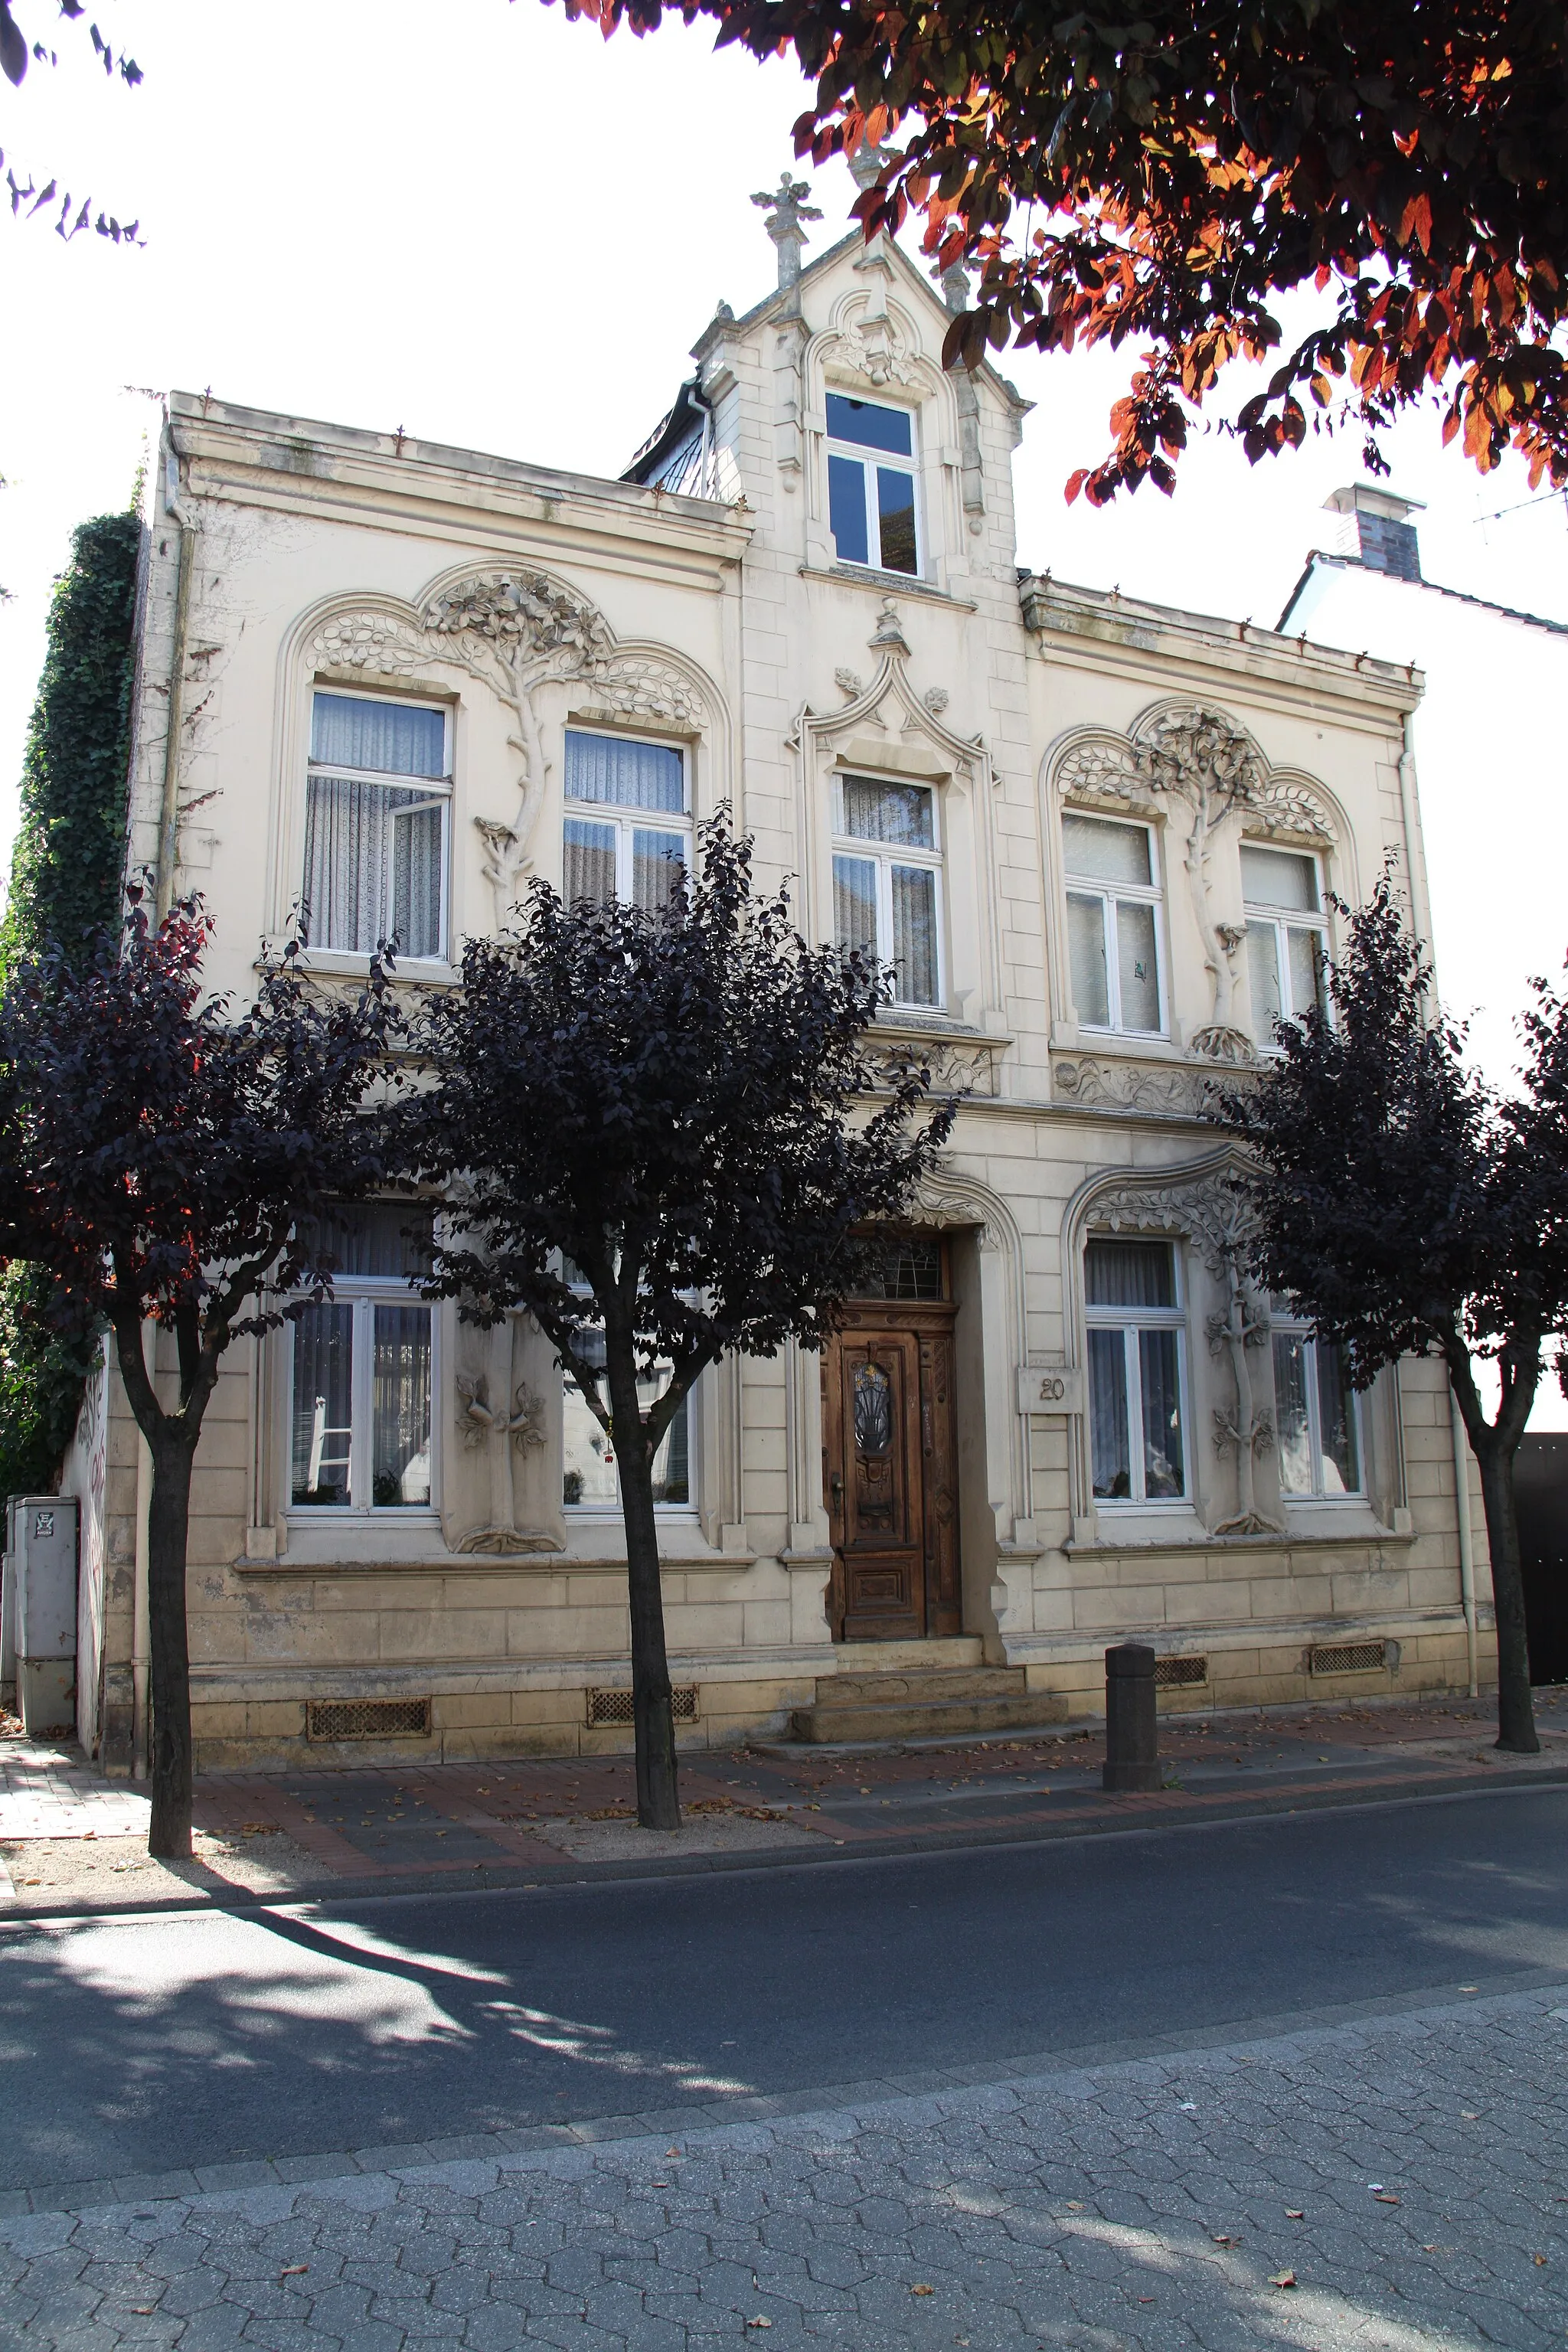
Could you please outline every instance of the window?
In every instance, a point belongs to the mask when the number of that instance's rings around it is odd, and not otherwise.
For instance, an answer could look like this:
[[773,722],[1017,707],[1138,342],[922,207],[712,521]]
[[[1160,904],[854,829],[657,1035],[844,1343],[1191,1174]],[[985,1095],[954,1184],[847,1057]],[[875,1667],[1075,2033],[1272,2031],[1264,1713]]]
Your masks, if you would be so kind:
[[424,1262],[405,1234],[422,1216],[410,1203],[344,1208],[331,1218],[324,1244],[338,1265],[332,1302],[305,1307],[292,1324],[291,1498],[295,1507],[378,1510],[430,1507],[432,1496],[431,1457],[432,1318],[430,1307],[413,1299],[410,1280]]
[[[384,940],[395,940],[405,957],[437,959],[445,953],[447,832],[451,787],[447,714],[440,708],[318,691],[313,701],[302,897],[308,910],[310,941],[318,948],[370,955]],[[419,780],[389,783],[388,777]]]
[[[618,1513],[621,1500],[612,1440],[590,1411],[574,1380],[563,1370],[563,1507]],[[689,1508],[692,1500],[690,1430],[693,1391],[679,1403],[656,1454],[652,1470],[655,1507]],[[656,1364],[654,1377],[638,1382],[639,1403],[645,1411],[664,1393],[674,1368],[668,1361]],[[575,1346],[584,1361],[596,1368],[605,1361],[602,1329],[580,1330]],[[588,1286],[573,1281],[573,1287],[586,1296]]]
[[1326,930],[1317,861],[1313,856],[1243,844],[1241,854],[1248,970],[1255,1036],[1260,1046],[1272,1046],[1277,1023],[1300,1018],[1312,1004],[1323,1006]]
[[1351,1496],[1362,1494],[1358,1403],[1341,1349],[1314,1336],[1311,1326],[1276,1312],[1272,1332],[1276,1432],[1281,1494],[1298,1499]]
[[834,914],[837,941],[846,951],[856,948],[894,968],[897,1003],[931,1008],[942,1003],[940,888],[941,857],[937,836],[936,797],[932,788],[844,775],[835,781]]
[[912,414],[829,392],[826,397],[829,517],[837,556],[844,562],[914,575],[920,572],[920,558]]
[[569,904],[586,899],[601,905],[618,898],[652,910],[667,904],[691,855],[685,757],[678,747],[570,730],[565,735],[563,851],[563,897]]
[[1184,1319],[1178,1296],[1175,1254],[1169,1242],[1090,1240],[1085,1251],[1092,1482],[1096,1500],[1144,1504],[1180,1500],[1185,1493],[1182,1348]]
[[1068,881],[1068,929],[1072,993],[1079,1021],[1085,1025],[1137,1033],[1160,1034],[1164,1027],[1157,935],[1158,891],[1153,842],[1150,827],[1068,814],[1063,817],[1064,856]]

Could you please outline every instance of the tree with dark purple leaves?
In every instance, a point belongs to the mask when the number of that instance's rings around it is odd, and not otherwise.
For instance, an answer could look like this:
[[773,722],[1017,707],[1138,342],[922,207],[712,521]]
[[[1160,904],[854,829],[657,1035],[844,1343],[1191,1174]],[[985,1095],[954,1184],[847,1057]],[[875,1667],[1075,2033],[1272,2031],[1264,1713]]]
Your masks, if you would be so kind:
[[[0,1003],[0,1251],[43,1265],[55,1279],[58,1312],[111,1330],[128,1402],[152,1454],[148,1584],[153,1703],[151,1853],[180,1859],[191,1854],[192,1760],[186,1606],[187,1530],[193,1461],[225,1352],[236,1338],[274,1328],[307,1299],[330,1295],[331,1273],[315,1222],[331,1202],[360,1197],[388,1176],[384,1124],[374,1107],[402,1024],[381,959],[356,994],[325,993],[300,972],[293,947],[264,966],[254,1003],[237,1016],[227,997],[205,995],[202,965],[212,926],[197,898],[180,902],[154,929],[134,886],[124,931],[105,929],[69,960],[53,945],[15,966]],[[149,1320],[174,1335],[178,1398],[160,1394],[143,1342]]]
[[[1313,1318],[1321,1336],[1342,1349],[1358,1389],[1407,1352],[1441,1355],[1479,1469],[1490,1555],[1499,1652],[1499,1748],[1536,1753],[1513,1478],[1514,1460],[1546,1362],[1563,1377],[1562,1340],[1568,1332],[1568,1000],[1541,979],[1521,1025],[1524,1052],[1517,1092],[1499,1094],[1464,1059],[1464,1034],[1436,1005],[1430,963],[1405,922],[1391,874],[1385,870],[1369,903],[1351,911],[1345,959],[1327,971],[1327,1007],[1277,1027],[1278,1064],[1255,1089],[1224,1095],[1216,1115],[1247,1145],[1254,1167],[1247,1185],[1260,1217],[1254,1265],[1262,1283]],[[1489,1419],[1477,1363],[1495,1366],[1499,1400]]]
[[626,1545],[639,1822],[650,1830],[679,1827],[673,1717],[659,1576],[654,1463],[674,1416],[701,1372],[729,1352],[766,1357],[790,1340],[820,1349],[840,1302],[878,1255],[870,1226],[896,1217],[947,1138],[953,1111],[929,1104],[930,1073],[872,1041],[873,1024],[890,993],[889,974],[857,954],[808,946],[791,925],[787,898],[752,893],[750,846],[722,815],[701,828],[698,875],[678,877],[663,907],[564,902],[542,882],[533,883],[516,934],[467,943],[460,990],[430,997],[417,1042],[431,1083],[409,1093],[398,1114],[406,1164],[447,1192],[427,1288],[483,1326],[521,1307],[537,1320],[614,1453]]

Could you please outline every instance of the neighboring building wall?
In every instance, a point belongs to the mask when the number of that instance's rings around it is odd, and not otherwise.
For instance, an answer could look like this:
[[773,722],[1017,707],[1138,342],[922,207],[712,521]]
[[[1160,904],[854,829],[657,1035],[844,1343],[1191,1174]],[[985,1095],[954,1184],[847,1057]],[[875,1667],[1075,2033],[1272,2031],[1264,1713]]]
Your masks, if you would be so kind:
[[[1362,1411],[1363,1493],[1321,1502],[1283,1500],[1269,1443],[1269,1345],[1242,1289],[1223,1144],[1202,1113],[1211,1080],[1245,1075],[1269,1022],[1249,997],[1242,852],[1248,841],[1353,897],[1405,832],[1400,729],[1419,688],[1405,671],[1016,574],[1010,467],[1024,405],[992,371],[958,383],[939,366],[945,311],[901,253],[850,240],[742,320],[720,315],[696,349],[723,504],[174,396],[167,484],[195,530],[180,761],[180,884],[202,887],[217,920],[213,983],[244,992],[257,939],[279,940],[302,884],[311,696],[317,688],[445,711],[452,756],[447,953],[407,961],[408,976],[442,985],[463,932],[491,930],[528,870],[562,880],[565,730],[678,749],[698,820],[728,801],[755,838],[762,887],[789,879],[803,929],[832,936],[839,780],[866,775],[928,797],[942,904],[941,1003],[902,1005],[886,1022],[961,1098],[952,1150],[913,1209],[916,1228],[943,1236],[951,1297],[962,1627],[973,1653],[1026,1668],[1044,1720],[1096,1706],[1105,1643],[1134,1630],[1205,1668],[1167,1698],[1194,1706],[1461,1685],[1467,1674],[1445,1392],[1436,1368],[1415,1362],[1380,1381]],[[195,1727],[207,1763],[296,1753],[313,1702],[431,1703],[430,1733],[384,1751],[476,1755],[624,1747],[629,1727],[595,1721],[590,1693],[627,1684],[623,1532],[564,1501],[560,1377],[547,1343],[524,1321],[487,1336],[437,1314],[429,1507],[339,1514],[291,1502],[289,1332],[233,1351],[198,1454],[189,1583]],[[845,1661],[874,1670],[879,1654],[832,1641],[822,1366],[793,1347],[775,1360],[718,1366],[693,1398],[693,1488],[660,1522],[673,1678],[696,1691],[695,1741],[779,1728]],[[1121,1234],[1169,1251],[1185,1435],[1184,1496],[1095,1498],[1085,1249]],[[1065,845],[1074,823],[1108,823],[1146,836],[1161,1013],[1156,1034],[1115,1030],[1076,1003]],[[838,560],[827,498],[828,399],[885,404],[912,418],[920,577]],[[137,1455],[117,1383],[110,1442],[106,1689],[132,1689]],[[148,692],[133,779],[132,857],[155,855],[165,769],[161,697]],[[146,673],[170,676],[179,531],[154,518]],[[1392,1644],[1379,1671],[1313,1675],[1308,1654],[1349,1640]],[[364,957],[311,948],[325,974],[362,971]]]

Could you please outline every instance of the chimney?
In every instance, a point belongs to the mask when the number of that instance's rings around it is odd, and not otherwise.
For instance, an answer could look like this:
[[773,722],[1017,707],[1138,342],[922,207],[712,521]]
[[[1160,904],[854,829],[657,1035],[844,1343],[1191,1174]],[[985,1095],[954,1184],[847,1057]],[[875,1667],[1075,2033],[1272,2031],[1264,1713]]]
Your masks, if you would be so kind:
[[1324,505],[1343,519],[1335,552],[1359,560],[1367,568],[1417,583],[1421,579],[1417,528],[1410,517],[1424,509],[1424,502],[1405,499],[1370,485],[1361,484],[1335,490]]

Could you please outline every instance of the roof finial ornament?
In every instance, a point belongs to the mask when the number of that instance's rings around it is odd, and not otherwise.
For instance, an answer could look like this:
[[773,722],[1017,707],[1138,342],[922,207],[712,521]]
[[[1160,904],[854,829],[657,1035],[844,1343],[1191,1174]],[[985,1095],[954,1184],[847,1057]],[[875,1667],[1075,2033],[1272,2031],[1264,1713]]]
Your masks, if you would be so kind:
[[873,142],[863,141],[853,155],[847,159],[849,171],[858,190],[863,194],[875,185],[888,163],[895,159],[898,152],[890,144],[882,142]]
[[804,220],[821,220],[822,212],[802,201],[811,193],[809,181],[792,182],[787,170],[782,173],[778,190],[755,193],[751,201],[769,213],[764,226],[777,250],[778,289],[787,290],[797,285],[801,273],[801,255],[807,239],[801,224]]
[[969,280],[967,269],[960,258],[944,266],[940,261],[931,268],[930,275],[941,290],[948,310],[955,316],[967,310],[969,300]]

